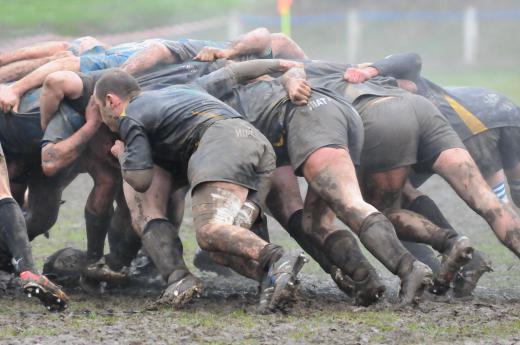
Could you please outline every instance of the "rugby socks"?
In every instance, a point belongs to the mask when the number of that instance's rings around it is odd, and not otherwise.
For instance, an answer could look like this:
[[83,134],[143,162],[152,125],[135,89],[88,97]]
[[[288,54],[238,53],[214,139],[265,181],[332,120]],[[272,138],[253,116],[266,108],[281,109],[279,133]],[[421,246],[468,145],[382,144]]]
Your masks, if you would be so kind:
[[183,248],[182,243],[174,226],[168,221],[164,219],[153,219],[147,223],[141,238],[144,247],[163,278],[169,283],[174,282],[186,276],[189,272],[183,258]]
[[283,256],[284,252],[283,248],[280,246],[275,244],[269,243],[260,251],[259,260],[260,266],[264,268],[266,271],[269,270],[270,266],[280,259]]
[[[497,197],[501,202],[502,203],[508,203],[508,199],[506,191],[505,183],[503,181],[491,188]],[[518,186],[516,184],[517,192],[520,192],[520,181],[515,181],[513,182],[518,182]],[[511,190],[513,188],[511,184],[510,185]]]
[[358,245],[356,238],[347,230],[338,230],[327,236],[327,237],[324,243],[324,248],[329,257],[341,270],[355,281],[360,281],[366,278],[373,269],[372,265],[368,261],[362,253]]
[[105,257],[105,259],[109,267],[113,270],[118,271],[125,266],[129,266],[132,260],[136,257],[138,252],[142,245],[141,240],[137,234],[132,229],[129,215],[121,211],[120,207],[117,207],[112,218],[108,233],[108,240],[110,251]]
[[432,199],[426,195],[421,195],[412,201],[406,209],[419,214],[423,216],[429,220],[433,223],[442,228],[449,229],[454,229],[444,216],[441,211]]
[[291,237],[300,245],[302,249],[312,257],[320,266],[326,273],[331,273],[332,265],[328,257],[321,248],[319,248],[311,238],[304,232],[302,227],[303,209],[301,209],[294,212],[290,217],[288,223],[288,231]]
[[391,273],[398,275],[402,280],[408,273],[412,271],[415,259],[404,247],[398,239],[392,224],[382,213],[377,212],[369,215],[362,223],[359,235],[361,242]]
[[87,258],[88,262],[92,263],[97,261],[103,256],[104,246],[105,240],[113,213],[113,208],[107,214],[100,216],[95,215],[86,209],[85,208],[84,216],[85,216],[87,239]]
[[6,246],[12,258],[12,263],[16,272],[18,273],[26,271],[30,271],[36,273],[24,218],[21,209],[14,199],[10,198],[5,198],[0,201],[0,239]]
[[517,206],[520,205],[520,180],[514,179],[508,179],[509,188],[510,190],[511,196],[513,200]]

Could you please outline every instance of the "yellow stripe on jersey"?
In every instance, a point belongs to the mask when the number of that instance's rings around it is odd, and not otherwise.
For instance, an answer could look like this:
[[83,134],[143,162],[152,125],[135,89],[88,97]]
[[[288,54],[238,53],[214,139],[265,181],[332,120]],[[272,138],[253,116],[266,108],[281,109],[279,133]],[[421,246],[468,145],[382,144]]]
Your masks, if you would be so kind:
[[472,134],[478,134],[483,132],[488,129],[477,117],[468,110],[454,99],[447,95],[443,95],[449,104],[464,122]]

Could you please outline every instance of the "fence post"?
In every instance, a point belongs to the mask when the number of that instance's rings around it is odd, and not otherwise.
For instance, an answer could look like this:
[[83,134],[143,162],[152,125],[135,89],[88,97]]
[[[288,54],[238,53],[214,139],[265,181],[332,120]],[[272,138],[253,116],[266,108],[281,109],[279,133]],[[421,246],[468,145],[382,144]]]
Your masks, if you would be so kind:
[[464,64],[470,65],[475,63],[478,48],[479,32],[478,24],[477,11],[474,7],[467,7],[464,13],[463,32],[463,44],[464,50],[463,54]]
[[228,40],[231,40],[239,36],[243,31],[242,23],[240,17],[239,12],[235,10],[234,10],[229,13],[227,27],[227,32]]
[[347,63],[355,63],[359,55],[359,47],[361,32],[361,25],[358,12],[357,10],[351,9],[346,14],[346,34],[347,40],[346,49]]

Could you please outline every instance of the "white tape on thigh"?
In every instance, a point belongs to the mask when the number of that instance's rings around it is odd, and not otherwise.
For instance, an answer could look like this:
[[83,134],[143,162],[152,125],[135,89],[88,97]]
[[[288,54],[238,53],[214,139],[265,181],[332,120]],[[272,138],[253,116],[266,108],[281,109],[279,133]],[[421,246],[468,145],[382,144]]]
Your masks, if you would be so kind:
[[215,209],[215,213],[209,221],[209,223],[218,224],[233,224],[235,218],[238,214],[241,208],[241,203],[239,198],[235,196],[225,196],[215,193],[210,193],[211,197],[215,204],[220,205]]

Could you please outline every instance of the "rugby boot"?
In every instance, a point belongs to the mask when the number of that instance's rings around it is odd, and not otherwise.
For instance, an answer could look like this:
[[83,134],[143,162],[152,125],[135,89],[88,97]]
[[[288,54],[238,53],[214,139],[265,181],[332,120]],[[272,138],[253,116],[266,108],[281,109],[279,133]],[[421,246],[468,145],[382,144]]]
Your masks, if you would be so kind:
[[156,303],[161,304],[171,305],[177,308],[182,306],[191,301],[193,297],[199,297],[203,290],[203,284],[201,280],[187,271],[178,271],[171,274],[168,280],[168,286],[164,291]]
[[45,276],[33,273],[29,271],[25,271],[19,274],[23,291],[29,297],[36,296],[49,311],[62,311],[68,307],[69,298],[58,286],[53,283]]
[[261,282],[260,293],[259,311],[263,313],[279,311],[284,311],[294,303],[298,283],[297,276],[303,265],[309,261],[303,253],[293,254],[284,254],[270,266],[268,271]]
[[470,296],[476,287],[477,283],[484,273],[493,271],[490,259],[482,252],[475,250],[471,261],[462,267],[462,269],[457,272],[453,281],[453,290],[454,296],[458,298]]
[[430,268],[421,262],[416,260],[412,264],[411,271],[402,278],[401,279],[401,286],[399,294],[400,303],[403,305],[413,304],[419,302],[420,298],[422,294],[425,289],[433,284],[432,277],[433,279],[433,274]]
[[443,295],[450,289],[450,285],[458,271],[460,270],[462,266],[466,264],[471,260],[474,249],[471,245],[469,239],[464,236],[460,236],[455,242],[447,253],[443,256],[439,270],[434,276],[433,285],[430,290],[431,293],[438,295]]
[[90,280],[95,281],[101,282],[105,282],[111,285],[118,285],[126,283],[128,279],[127,273],[126,275],[124,271],[116,271],[112,270],[106,262],[105,257],[102,257],[101,259],[94,263],[87,266],[84,271],[82,275]]
[[368,306],[378,302],[383,297],[386,290],[386,286],[381,281],[379,277],[375,271],[370,272],[363,280],[355,281],[343,272],[340,268],[333,266],[331,276],[338,287],[341,290],[351,298],[353,299],[356,305],[364,306]]

